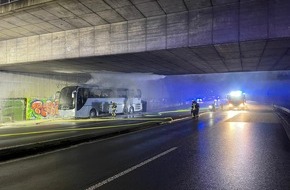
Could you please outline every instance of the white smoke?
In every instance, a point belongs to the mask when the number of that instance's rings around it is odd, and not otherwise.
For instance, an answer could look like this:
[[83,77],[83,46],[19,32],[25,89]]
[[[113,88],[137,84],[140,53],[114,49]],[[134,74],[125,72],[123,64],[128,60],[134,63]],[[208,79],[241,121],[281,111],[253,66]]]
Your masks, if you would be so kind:
[[113,72],[104,71],[100,72],[96,72],[89,74],[91,75],[91,79],[86,82],[86,84],[91,85],[97,85],[101,87],[118,88],[139,88],[143,86],[146,82],[158,80],[165,78],[165,76],[148,73],[125,73]]

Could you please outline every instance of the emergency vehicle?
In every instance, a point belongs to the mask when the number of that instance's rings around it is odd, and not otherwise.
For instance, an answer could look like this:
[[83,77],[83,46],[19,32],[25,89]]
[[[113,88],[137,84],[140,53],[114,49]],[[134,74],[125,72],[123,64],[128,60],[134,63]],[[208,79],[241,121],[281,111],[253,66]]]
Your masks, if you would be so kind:
[[227,105],[230,110],[238,109],[239,110],[243,110],[247,109],[245,93],[244,93],[241,91],[234,91],[230,92],[227,96]]

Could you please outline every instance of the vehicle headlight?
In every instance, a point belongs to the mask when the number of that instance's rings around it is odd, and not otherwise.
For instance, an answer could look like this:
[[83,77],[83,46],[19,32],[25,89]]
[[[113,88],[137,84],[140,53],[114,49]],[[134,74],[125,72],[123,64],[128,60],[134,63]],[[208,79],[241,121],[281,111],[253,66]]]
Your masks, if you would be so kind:
[[209,109],[212,109],[214,107],[211,105],[210,104]]

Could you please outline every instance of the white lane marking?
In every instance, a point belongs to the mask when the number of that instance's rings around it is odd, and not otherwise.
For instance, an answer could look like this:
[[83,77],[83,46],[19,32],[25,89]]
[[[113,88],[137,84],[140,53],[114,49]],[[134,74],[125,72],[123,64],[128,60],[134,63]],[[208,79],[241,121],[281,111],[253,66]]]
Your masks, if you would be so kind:
[[177,147],[174,147],[157,155],[138,164],[130,168],[126,169],[126,170],[115,175],[107,179],[92,186],[86,189],[87,190],[94,190],[106,184],[111,182],[116,179],[125,175],[151,162],[177,149]]

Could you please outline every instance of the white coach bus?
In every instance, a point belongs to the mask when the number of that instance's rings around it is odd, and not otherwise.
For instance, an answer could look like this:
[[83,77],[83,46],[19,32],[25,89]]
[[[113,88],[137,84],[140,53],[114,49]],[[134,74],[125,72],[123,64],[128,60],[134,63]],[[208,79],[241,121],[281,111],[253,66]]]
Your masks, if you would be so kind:
[[138,112],[142,111],[141,90],[139,89],[115,88],[101,88],[97,86],[68,86],[63,88],[60,92],[59,99],[59,113],[61,117],[87,118],[91,118],[99,116],[101,114],[107,114],[111,113],[111,106],[113,102],[117,104],[116,114],[125,113],[131,113]]

